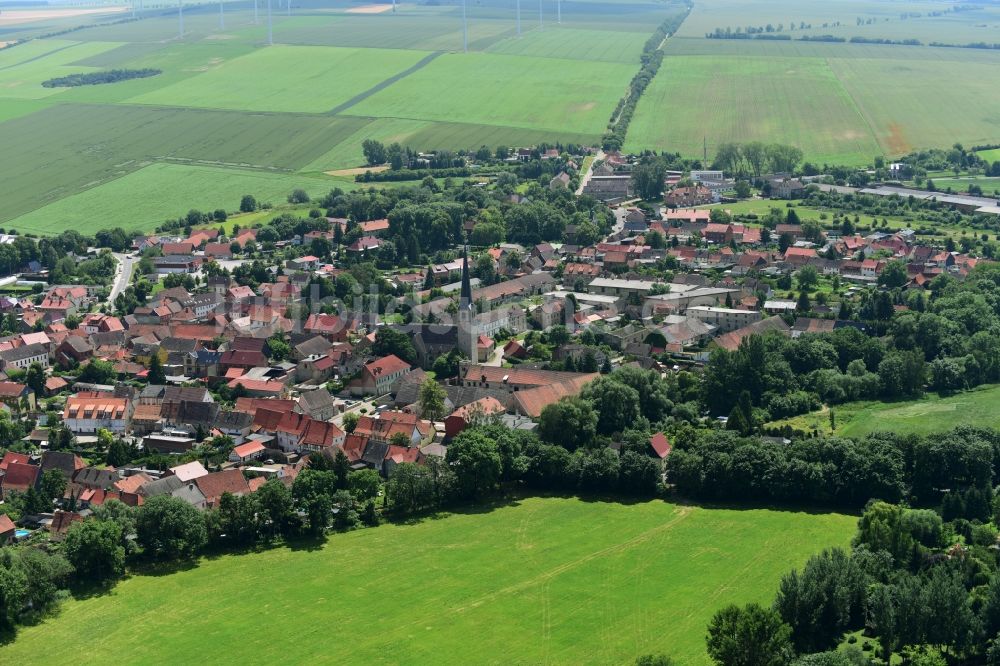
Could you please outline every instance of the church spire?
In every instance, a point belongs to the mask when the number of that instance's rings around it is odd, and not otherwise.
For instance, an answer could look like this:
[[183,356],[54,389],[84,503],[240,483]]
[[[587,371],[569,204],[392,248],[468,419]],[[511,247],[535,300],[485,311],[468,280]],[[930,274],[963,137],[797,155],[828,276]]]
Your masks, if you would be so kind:
[[463,259],[461,284],[460,303],[460,307],[471,308],[472,304],[472,294],[471,285],[468,262],[468,245],[466,238],[466,243],[463,248]]

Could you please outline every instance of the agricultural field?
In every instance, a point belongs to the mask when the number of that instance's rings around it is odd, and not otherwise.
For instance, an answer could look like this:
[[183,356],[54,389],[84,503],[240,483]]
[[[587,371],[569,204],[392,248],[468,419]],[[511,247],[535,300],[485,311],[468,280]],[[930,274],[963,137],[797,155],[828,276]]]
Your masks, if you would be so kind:
[[467,123],[589,134],[597,141],[636,66],[622,63],[594,62],[475,53],[444,55],[393,85],[363,100],[348,110],[350,115],[420,119],[447,122],[459,119]]
[[132,103],[171,106],[229,109],[247,111],[293,112],[320,113],[325,112],[420,62],[428,53],[395,49],[370,49],[276,45],[270,48],[260,49],[181,82],[128,100]]
[[352,180],[312,177],[307,175],[163,163],[153,163],[120,178],[62,199],[11,220],[6,224],[22,233],[46,234],[53,220],[58,220],[68,228],[90,234],[108,227],[106,219],[122,220],[127,230],[150,232],[167,219],[177,218],[191,209],[207,211],[237,209],[242,195],[252,194],[261,202],[283,203],[287,195],[297,188],[305,189],[312,197],[324,195],[336,186],[346,190],[356,187]]
[[1000,427],[1000,416],[996,409],[1000,396],[1000,386],[984,386],[952,396],[944,397],[929,393],[917,400],[888,403],[874,401],[842,404],[834,406],[836,430],[831,432],[829,416],[830,408],[826,407],[819,411],[775,422],[768,425],[779,426],[789,425],[794,429],[848,437],[861,437],[875,431],[883,430],[906,434],[926,434],[946,431],[962,425],[996,428]]
[[[57,105],[0,124],[0,142],[6,155],[17,156],[16,165],[6,166],[0,184],[0,221],[5,222],[46,205],[126,175],[156,160],[208,163],[214,166],[254,167],[264,170],[294,170],[319,156],[325,149],[323,142],[338,143],[368,122],[364,119],[298,115],[287,116],[195,110],[86,105]],[[122,219],[105,217],[103,221],[131,225],[136,221],[128,215]],[[58,231],[65,228],[58,219],[50,219],[48,229]],[[194,206],[183,204],[169,216],[176,217]],[[184,202],[184,191],[175,191],[176,200]],[[108,202],[109,209],[124,205]]]
[[[154,664],[183,662],[195,653],[205,663],[260,661],[335,663],[492,663],[501,655],[507,663],[600,664],[630,662],[642,653],[668,653],[682,666],[708,664],[704,643],[705,628],[713,612],[727,603],[770,602],[782,575],[822,548],[848,545],[857,520],[849,515],[789,511],[713,509],[656,502],[625,504],[560,498],[527,498],[508,506],[472,510],[408,525],[391,525],[332,536],[322,548],[278,548],[259,553],[207,559],[187,570],[163,576],[134,575],[106,595],[65,602],[57,617],[20,631],[17,640],[0,648],[0,662],[21,664],[106,663],[127,650],[131,660]],[[247,630],[248,617],[294,618],[294,629]],[[292,576],[262,576],[262,572],[295,571]],[[373,562],[382,562],[377,576],[371,575]]]
[[636,39],[634,34],[626,32],[564,28],[554,31],[533,31],[526,34],[520,39],[508,39],[490,48],[489,52],[526,56],[628,63],[638,62],[644,43]]
[[628,134],[626,149],[657,148],[700,156],[707,136],[710,152],[721,142],[757,140],[790,144],[800,147],[809,159],[816,162],[863,163],[880,152],[879,146],[848,92],[843,87],[826,61],[814,58],[728,58],[672,56],[665,59],[658,74],[641,99]]
[[[950,2],[907,2],[905,10],[922,16],[902,18],[899,3],[882,0],[832,2],[780,0],[708,0],[696,3],[691,15],[666,45],[664,64],[640,101],[625,145],[628,150],[656,149],[677,151],[689,156],[701,156],[706,138],[711,155],[720,142],[761,140],[800,146],[808,161],[866,165],[878,154],[894,157],[919,148],[992,143],[1000,139],[1000,118],[986,110],[1000,106],[1000,91],[990,84],[1000,63],[1000,52],[973,49],[798,41],[804,34],[873,39],[914,39],[958,44],[995,40],[989,26],[1000,27],[1000,9],[989,7],[955,13]],[[705,34],[717,28],[769,25],[782,28],[793,41],[705,39]],[[943,94],[926,94],[926,90],[947,91]]]
[[[122,16],[79,16],[73,26],[90,25],[58,37],[37,39],[0,51],[0,140],[6,160],[0,170],[0,222],[53,233],[69,227],[144,226],[203,205],[205,192],[189,178],[171,177],[172,195],[135,203],[134,215],[129,215],[129,183],[149,180],[149,174],[178,174],[174,169],[148,169],[152,165],[211,167],[219,178],[230,168],[236,183],[248,183],[248,169],[269,176],[294,177],[297,172],[322,183],[324,172],[363,166],[362,142],[369,137],[422,150],[534,145],[542,142],[593,143],[599,140],[612,110],[639,66],[639,54],[652,29],[682,6],[678,3],[624,1],[565,3],[558,26],[556,1],[543,2],[541,24],[537,5],[522,7],[522,36],[518,37],[513,7],[505,0],[485,0],[468,8],[469,51],[463,55],[461,10],[457,5],[400,4],[397,13],[360,11],[356,2],[311,0],[287,9],[281,1],[273,4],[275,46],[268,46],[265,8],[256,20],[248,3],[225,2],[223,28],[216,5],[185,6],[183,38],[179,38],[177,14],[150,9],[138,21],[116,22]],[[40,84],[51,77],[113,68],[155,68],[162,72],[152,77],[74,88],[45,88]],[[0,28],[0,41],[37,36],[65,24],[53,20]],[[123,196],[124,202],[99,203],[108,191]],[[94,218],[82,225],[73,210]]]

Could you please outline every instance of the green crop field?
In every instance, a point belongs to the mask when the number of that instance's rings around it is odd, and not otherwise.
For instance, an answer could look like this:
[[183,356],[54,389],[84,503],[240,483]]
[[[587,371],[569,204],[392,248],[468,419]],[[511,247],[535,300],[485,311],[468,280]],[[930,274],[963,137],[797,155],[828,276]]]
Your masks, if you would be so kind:
[[[291,169],[303,166],[366,124],[365,119],[297,115],[283,116],[229,112],[113,106],[58,105],[0,124],[0,144],[13,164],[3,168],[4,178],[0,179],[0,221],[5,221],[126,174],[158,159],[196,161],[238,166]],[[120,219],[111,217],[95,220],[95,224],[133,224],[132,217]],[[169,214],[177,215],[194,206],[193,203]],[[62,229],[54,220],[48,230],[57,232]],[[109,203],[107,207],[119,209],[123,202]],[[185,192],[177,191],[174,195],[181,201]]]
[[669,653],[682,665],[708,664],[704,643],[705,628],[714,611],[727,603],[770,602],[782,575],[824,547],[847,546],[856,522],[848,515],[786,511],[710,509],[653,502],[629,505],[554,498],[532,498],[489,511],[468,511],[414,525],[393,525],[332,536],[323,548],[295,550],[280,548],[260,553],[203,560],[197,567],[167,576],[135,576],[119,584],[109,595],[65,602],[58,617],[21,630],[15,642],[0,648],[0,661],[14,664],[107,663],[127,653],[130,661],[154,664],[182,663],[196,655],[200,663],[425,663],[624,664],[644,653]]
[[590,134],[596,139],[603,130],[616,103],[637,67],[621,63],[593,62],[475,53],[444,55],[407,77],[362,101],[347,111],[353,115],[421,119],[447,122],[458,120],[471,123]]
[[119,220],[121,225],[130,230],[151,231],[165,220],[181,217],[191,208],[208,211],[220,208],[229,211],[237,210],[241,196],[251,194],[263,202],[281,203],[293,189],[302,188],[314,196],[325,194],[335,187],[352,190],[354,182],[295,174],[159,163],[155,163],[104,184],[65,198],[8,221],[9,227],[23,233],[45,234],[50,232],[52,226],[77,230],[83,233],[93,233],[108,226],[107,219]]
[[[93,71],[88,68],[71,65],[74,61],[92,56],[115,48],[116,44],[100,42],[85,42],[57,48],[46,54],[15,62],[8,66],[0,69],[0,99],[8,98],[21,99],[37,99],[62,94],[67,88],[45,88],[40,83],[51,78],[80,72]],[[9,53],[17,57],[18,49],[27,48],[28,45],[12,48]]]
[[279,46],[261,49],[181,82],[131,99],[132,103],[259,111],[322,112],[327,111],[412,66],[425,57],[426,53],[393,49],[362,49],[333,47]]
[[[706,139],[711,155],[720,142],[757,140],[792,144],[802,148],[808,161],[865,165],[877,154],[895,157],[920,148],[983,144],[1000,140],[1000,118],[986,110],[1000,106],[1000,90],[991,84],[1000,63],[1000,53],[984,50],[925,46],[934,41],[955,44],[989,41],[1000,26],[1000,8],[970,6],[957,13],[951,3],[932,1],[906,3],[905,12],[920,15],[903,17],[899,3],[891,0],[847,0],[838,3],[792,0],[705,0],[696,3],[690,16],[667,44],[664,64],[639,104],[626,143],[629,150],[651,149],[674,150],[690,156],[701,156]],[[782,41],[753,39],[706,39],[704,35],[717,29],[742,30],[767,27],[791,39]],[[918,39],[924,46],[804,42],[802,36],[832,35],[844,39]],[[926,94],[927,90],[948,91],[944,94]]]
[[[928,394],[917,400],[891,403],[875,402],[859,402],[833,406],[837,428],[835,434],[847,437],[860,437],[872,432],[882,430],[908,434],[924,434],[947,431],[961,425],[968,425],[995,428],[1000,427],[1000,413],[996,410],[1000,400],[1000,386],[986,386],[948,397],[941,397],[936,394]],[[789,425],[796,429],[812,432],[816,430],[823,434],[831,434],[829,419],[829,407],[820,411],[772,423],[778,426]]]
[[859,162],[880,152],[873,136],[850,96],[837,79],[826,60],[810,58],[725,58],[679,56],[666,58],[657,76],[641,99],[629,132],[626,149],[656,148],[701,156],[704,138],[708,138],[710,149],[721,142],[758,140],[791,144],[800,147],[809,159],[820,162]]
[[566,28],[556,30],[542,31],[535,30],[525,34],[519,39],[508,39],[489,48],[491,52],[515,55],[584,60],[631,63],[638,63],[644,42],[635,38],[635,33],[603,30],[590,30]]
[[[958,141],[973,145],[1000,140],[1000,120],[979,110],[1000,105],[1000,92],[990,81],[1000,63],[1000,53],[975,50],[892,46],[767,42],[734,40],[676,39],[669,41],[663,66],[639,103],[627,140],[627,150],[664,149],[700,156],[707,138],[710,155],[720,142],[757,140],[792,144],[802,148],[808,161],[867,165],[875,154],[898,156],[920,147],[947,147]],[[948,90],[948,95],[925,95],[925,86]]]

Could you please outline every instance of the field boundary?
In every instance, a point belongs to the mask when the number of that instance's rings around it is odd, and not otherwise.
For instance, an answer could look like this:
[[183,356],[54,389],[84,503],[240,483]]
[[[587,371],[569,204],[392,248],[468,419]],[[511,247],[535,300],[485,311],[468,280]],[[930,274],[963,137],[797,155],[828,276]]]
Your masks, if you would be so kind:
[[336,115],[352,107],[393,84],[419,70],[444,53],[443,51],[436,51],[429,54],[413,65],[406,69],[380,82],[374,86],[335,107],[326,113],[328,115]]

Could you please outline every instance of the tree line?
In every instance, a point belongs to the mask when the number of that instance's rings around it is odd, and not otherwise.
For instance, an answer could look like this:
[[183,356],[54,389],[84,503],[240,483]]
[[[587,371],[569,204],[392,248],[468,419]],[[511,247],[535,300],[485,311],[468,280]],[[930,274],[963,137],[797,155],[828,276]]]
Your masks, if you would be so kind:
[[609,124],[602,141],[603,150],[620,150],[624,143],[634,111],[645,89],[654,78],[662,62],[664,56],[661,46],[664,40],[673,34],[689,15],[693,5],[687,5],[684,12],[669,18],[661,24],[644,45],[641,57],[641,66],[639,71],[630,82],[628,91],[619,101],[609,120]]
[[722,430],[685,431],[674,437],[674,449],[667,461],[667,479],[682,496],[707,500],[743,501],[747,500],[859,509],[872,498],[893,502],[906,501],[934,507],[950,519],[989,520],[993,498],[993,486],[1000,481],[992,470],[1000,468],[1000,438],[994,430],[963,426],[948,432],[923,436],[877,432],[860,439],[836,438],[800,438],[789,443]]

